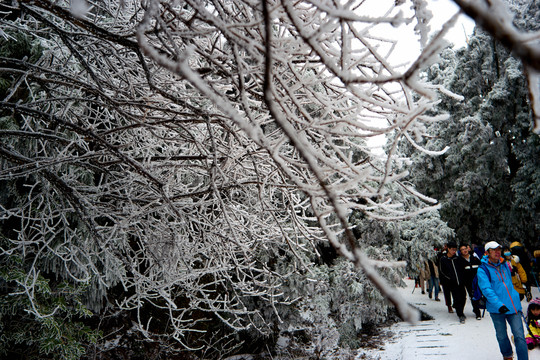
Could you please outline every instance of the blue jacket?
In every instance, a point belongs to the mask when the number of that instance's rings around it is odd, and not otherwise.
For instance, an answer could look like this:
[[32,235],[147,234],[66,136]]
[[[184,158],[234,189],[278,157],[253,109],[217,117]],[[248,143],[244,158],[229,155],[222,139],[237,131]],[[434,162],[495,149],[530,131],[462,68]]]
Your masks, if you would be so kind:
[[[503,260],[496,264],[489,262],[486,255],[481,259],[482,265],[478,269],[477,274],[479,287],[487,300],[486,309],[491,313],[499,313],[499,308],[504,305],[510,310],[506,314],[513,314],[522,311],[521,302],[518,294],[513,285],[511,277],[511,272],[507,262]],[[489,277],[485,272],[486,268],[489,272]]]

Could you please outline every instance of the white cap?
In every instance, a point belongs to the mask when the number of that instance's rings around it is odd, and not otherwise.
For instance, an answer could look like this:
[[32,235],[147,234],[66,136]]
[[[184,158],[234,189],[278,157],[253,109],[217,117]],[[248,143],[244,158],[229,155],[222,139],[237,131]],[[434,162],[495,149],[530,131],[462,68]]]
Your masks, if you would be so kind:
[[502,248],[500,247],[502,246],[495,241],[491,241],[487,243],[486,243],[485,247],[485,251],[488,251],[490,249]]

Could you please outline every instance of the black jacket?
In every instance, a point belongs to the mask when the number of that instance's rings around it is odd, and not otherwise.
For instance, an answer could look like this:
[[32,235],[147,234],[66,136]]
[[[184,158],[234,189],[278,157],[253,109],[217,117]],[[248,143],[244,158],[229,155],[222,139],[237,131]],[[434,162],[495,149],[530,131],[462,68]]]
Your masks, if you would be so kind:
[[462,260],[455,254],[451,259],[446,255],[440,259],[440,278],[443,284],[458,286],[464,286],[464,268]]
[[466,286],[472,285],[472,283],[474,276],[476,276],[477,271],[478,267],[481,263],[480,259],[473,255],[470,255],[469,260],[468,262],[464,257],[460,256],[460,260],[462,264],[463,268],[463,280]]

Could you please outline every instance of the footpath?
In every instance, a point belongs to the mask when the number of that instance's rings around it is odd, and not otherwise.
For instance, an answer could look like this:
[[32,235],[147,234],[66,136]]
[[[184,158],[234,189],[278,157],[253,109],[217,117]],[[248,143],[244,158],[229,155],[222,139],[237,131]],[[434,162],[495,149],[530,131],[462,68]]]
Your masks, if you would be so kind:
[[[427,360],[431,359],[444,360],[502,360],[490,315],[487,311],[481,320],[476,320],[468,298],[464,313],[467,318],[465,324],[460,324],[458,317],[455,313],[448,313],[442,292],[438,295],[442,301],[437,302],[429,298],[427,294],[421,294],[421,288],[414,288],[414,280],[405,279],[407,286],[399,289],[401,294],[410,304],[431,316],[434,320],[421,321],[415,325],[403,322],[392,325],[389,330],[393,335],[384,346],[384,350],[365,350],[355,358],[357,359],[396,360]],[[540,360],[540,348],[529,352],[529,360]],[[532,291],[533,297],[540,297],[539,289],[533,286]],[[525,314],[528,304],[524,298],[522,305]],[[509,337],[512,333],[508,327]],[[518,359],[515,352],[514,359]]]

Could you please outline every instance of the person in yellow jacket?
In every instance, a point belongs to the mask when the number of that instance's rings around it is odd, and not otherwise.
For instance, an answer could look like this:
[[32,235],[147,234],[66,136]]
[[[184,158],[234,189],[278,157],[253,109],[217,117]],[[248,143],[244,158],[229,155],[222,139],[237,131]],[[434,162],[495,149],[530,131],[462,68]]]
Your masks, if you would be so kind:
[[512,254],[509,248],[505,246],[503,249],[503,255],[506,260],[511,264],[511,270],[512,282],[514,287],[519,294],[520,301],[524,299],[526,292],[524,286],[527,282],[527,275],[522,265],[515,259],[520,259],[516,255],[512,255]]
[[[525,271],[528,277],[530,278],[531,270],[531,258],[529,253],[525,247],[519,241],[515,241],[510,244],[510,250],[512,255],[516,255],[520,258],[520,263]],[[531,282],[527,281],[527,282],[522,281],[526,289],[526,293],[527,301],[530,301],[532,297],[531,292]]]
[[531,350],[536,347],[540,345],[540,298],[535,298],[530,301],[527,312],[527,326],[526,341],[528,349]]

